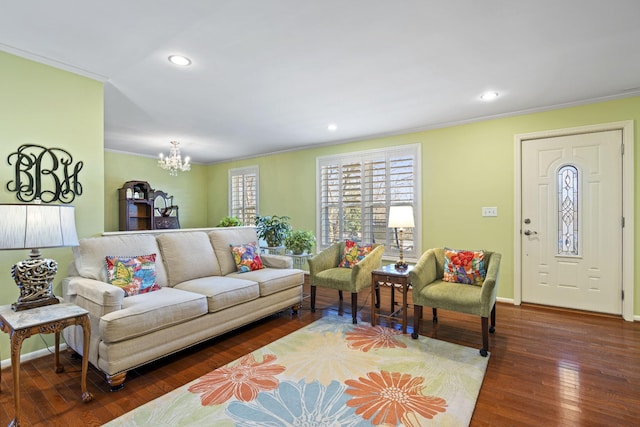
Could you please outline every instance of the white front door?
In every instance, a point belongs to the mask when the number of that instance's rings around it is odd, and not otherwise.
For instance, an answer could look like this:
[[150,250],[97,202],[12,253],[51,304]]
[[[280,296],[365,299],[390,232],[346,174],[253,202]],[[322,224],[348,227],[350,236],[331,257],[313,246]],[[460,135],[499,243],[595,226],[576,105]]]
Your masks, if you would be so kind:
[[532,303],[608,313],[621,314],[622,308],[622,130],[611,130],[598,132],[525,140],[521,143],[521,231],[522,301]]

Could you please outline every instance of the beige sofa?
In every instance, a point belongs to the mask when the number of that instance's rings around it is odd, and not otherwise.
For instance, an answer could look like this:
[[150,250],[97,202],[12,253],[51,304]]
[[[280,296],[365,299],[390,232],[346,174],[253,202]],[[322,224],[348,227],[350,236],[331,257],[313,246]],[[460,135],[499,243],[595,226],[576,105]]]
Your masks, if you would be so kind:
[[[238,274],[230,246],[258,241],[254,226],[192,230],[168,230],[161,232],[110,233],[100,237],[81,239],[79,246],[74,248],[75,261],[70,267],[68,276],[62,281],[63,299],[89,310],[91,322],[91,338],[88,361],[105,374],[112,391],[122,387],[127,371],[175,352],[288,308],[297,309],[301,300],[304,271],[292,268],[291,257],[272,255],[260,255],[266,268]],[[156,253],[156,275],[160,290],[126,297],[123,289],[108,283],[105,256],[138,256]],[[63,335],[69,347],[82,355],[83,337],[81,327],[65,328]]]

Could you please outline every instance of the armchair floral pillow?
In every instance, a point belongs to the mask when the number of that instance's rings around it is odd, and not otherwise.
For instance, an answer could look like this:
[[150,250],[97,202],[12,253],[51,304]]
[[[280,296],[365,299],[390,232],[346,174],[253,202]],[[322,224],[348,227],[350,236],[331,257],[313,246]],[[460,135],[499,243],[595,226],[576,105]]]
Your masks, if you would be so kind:
[[444,272],[443,281],[468,284],[482,285],[486,275],[486,271],[484,262],[485,256],[484,251],[472,251],[456,250],[445,248],[444,267]]
[[345,246],[343,256],[341,261],[339,267],[347,268],[351,268],[361,260],[372,251],[373,247],[372,245],[360,245],[356,242],[351,240],[345,240]]

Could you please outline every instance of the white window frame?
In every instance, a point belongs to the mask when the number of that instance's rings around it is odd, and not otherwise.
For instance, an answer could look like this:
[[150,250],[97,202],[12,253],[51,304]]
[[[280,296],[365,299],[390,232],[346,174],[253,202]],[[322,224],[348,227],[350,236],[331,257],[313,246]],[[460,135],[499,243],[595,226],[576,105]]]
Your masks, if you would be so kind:
[[258,215],[259,209],[259,169],[257,165],[240,168],[236,168],[228,170],[228,216],[237,216],[245,226],[251,226],[255,225],[253,221],[246,222],[247,217],[252,215],[247,213],[247,207],[243,198],[241,206],[235,206],[234,194],[236,190],[234,187],[235,182],[234,178],[241,177],[243,188],[238,190],[242,192],[242,194],[246,193],[246,178],[250,176],[255,176],[255,211],[253,214],[253,218]]
[[[375,225],[374,218],[378,218],[377,223],[383,222],[379,219],[380,211],[376,215],[372,210],[370,232],[360,229],[360,234],[367,234],[375,236],[374,241],[365,236],[361,237],[363,243],[380,243],[385,245],[385,259],[395,259],[400,255],[395,230],[387,228],[389,207],[393,205],[413,205],[415,227],[404,231],[404,258],[409,261],[416,261],[422,252],[421,247],[421,155],[420,144],[410,144],[401,146],[316,157],[316,233],[318,250],[326,249],[332,243],[327,224],[331,223],[339,229],[336,241],[348,238],[344,223],[344,199],[342,193],[344,189],[344,183],[343,166],[361,164],[359,181],[361,188],[360,212],[384,205],[384,234],[379,225]],[[389,175],[390,159],[406,156],[413,159],[412,191],[410,196],[405,193],[404,198],[409,197],[413,200],[398,199],[391,186],[392,182]],[[375,164],[379,166],[382,161],[385,166],[384,200],[374,203],[373,196],[369,190],[371,182],[366,172],[367,165]],[[329,182],[323,182],[323,170],[329,167],[338,168],[339,191],[338,201],[333,203],[324,202],[323,186],[329,185]],[[339,223],[331,222],[325,213],[331,208],[338,211]]]

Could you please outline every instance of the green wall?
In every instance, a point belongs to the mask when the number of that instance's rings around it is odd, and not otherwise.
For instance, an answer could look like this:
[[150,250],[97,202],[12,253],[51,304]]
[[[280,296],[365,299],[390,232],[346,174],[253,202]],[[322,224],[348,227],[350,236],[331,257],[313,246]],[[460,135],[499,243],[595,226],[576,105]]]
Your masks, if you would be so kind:
[[[259,208],[261,215],[275,214],[292,216],[294,228],[315,229],[315,160],[318,156],[415,143],[421,143],[422,168],[422,249],[445,246],[491,249],[503,253],[498,297],[514,298],[514,181],[515,135],[540,131],[628,120],[635,120],[635,141],[640,141],[640,96],[623,99],[549,111],[491,120],[395,136],[292,152],[212,165],[208,172],[211,182],[224,182],[228,169],[258,164],[260,171]],[[210,185],[209,190],[209,222],[226,214],[227,205],[211,201],[227,200],[227,185]],[[634,292],[636,316],[640,314],[640,271],[636,270]],[[499,215],[495,218],[481,217],[481,206],[497,206]],[[635,149],[635,168],[639,170],[640,150]],[[636,227],[635,247],[638,248],[640,228]],[[634,201],[637,223],[638,197]],[[636,176],[636,194],[640,191]]]
[[[8,156],[24,144],[35,144],[50,148],[63,148],[72,155],[74,162],[81,161],[85,164],[78,176],[84,193],[73,201],[76,211],[76,224],[79,238],[102,233],[104,220],[103,137],[103,86],[100,82],[0,52],[0,183],[0,203],[20,203],[15,193],[8,191],[6,185],[14,179],[13,168],[7,162]],[[28,258],[28,250],[0,251],[0,304],[9,304],[17,300],[19,293],[10,275],[11,266],[16,262]],[[42,255],[58,261],[59,270],[54,287],[55,295],[61,295],[60,283],[72,258],[71,248],[42,249]],[[22,353],[27,353],[44,347],[37,337],[23,341]],[[8,336],[0,333],[0,354],[6,359],[10,356]],[[53,343],[53,335],[42,335],[49,343]]]
[[[104,192],[105,216],[104,231],[119,231],[118,196],[118,190],[127,181],[138,180],[148,182],[153,189],[163,191],[174,196],[174,203],[179,206],[179,215],[181,228],[196,228],[208,226],[207,221],[207,202],[208,194],[207,167],[200,165],[192,165],[190,172],[179,172],[177,176],[171,176],[167,171],[157,167],[157,158],[152,158],[105,151]],[[161,146],[159,150],[167,154],[170,146],[169,141],[160,141]]]

